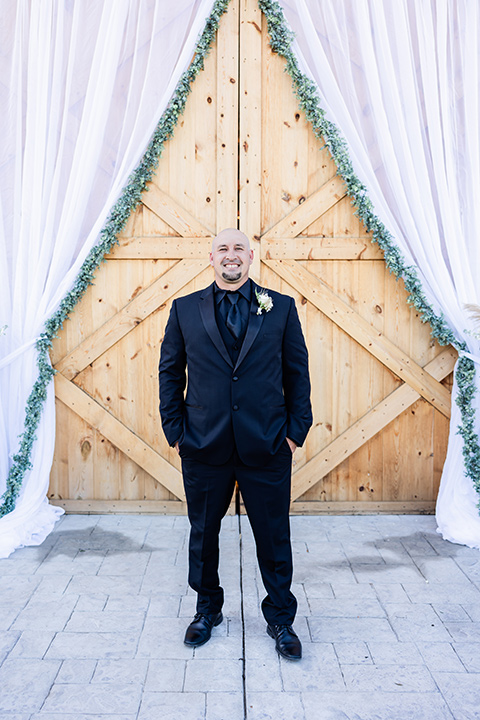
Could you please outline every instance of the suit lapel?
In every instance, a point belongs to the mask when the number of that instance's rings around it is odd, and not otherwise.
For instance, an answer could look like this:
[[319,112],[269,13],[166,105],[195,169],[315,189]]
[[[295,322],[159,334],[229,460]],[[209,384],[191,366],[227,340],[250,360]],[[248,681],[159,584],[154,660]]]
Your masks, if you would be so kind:
[[252,294],[248,324],[244,340],[235,368],[237,369],[251,348],[259,332],[264,320],[264,313],[260,314],[257,314],[258,306],[256,298],[255,291],[257,289],[257,285],[252,281],[251,285],[252,287]]
[[233,368],[233,363],[226,348],[217,325],[215,314],[214,299],[213,284],[204,289],[201,295],[201,300],[199,308],[201,316],[205,329],[213,343],[225,361]]

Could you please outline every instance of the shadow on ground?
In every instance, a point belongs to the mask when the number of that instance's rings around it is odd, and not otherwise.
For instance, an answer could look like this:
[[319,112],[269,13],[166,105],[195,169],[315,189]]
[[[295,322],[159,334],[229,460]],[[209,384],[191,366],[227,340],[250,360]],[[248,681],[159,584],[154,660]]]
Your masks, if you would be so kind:
[[[69,530],[59,530],[51,536],[55,541],[49,553],[49,558],[62,555],[74,557],[80,552],[99,551],[108,552],[109,555],[137,552],[142,553],[157,551],[162,549],[162,544],[150,545],[143,542],[143,538],[137,539],[121,532],[106,529],[96,526],[92,526],[81,529]],[[166,540],[163,547],[168,548],[169,544]]]

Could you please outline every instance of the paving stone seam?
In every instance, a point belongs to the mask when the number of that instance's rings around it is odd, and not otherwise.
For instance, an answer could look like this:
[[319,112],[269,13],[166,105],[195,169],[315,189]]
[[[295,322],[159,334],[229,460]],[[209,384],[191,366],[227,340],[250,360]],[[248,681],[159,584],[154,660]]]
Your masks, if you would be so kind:
[[[340,662],[340,658],[338,654],[335,642],[332,642],[333,651],[334,651],[340,671],[345,688],[345,692],[347,692],[347,685],[344,671],[342,663]],[[370,649],[369,652],[370,654]],[[302,703],[303,705],[303,700]]]
[[303,712],[305,718],[306,716],[306,709],[303,698],[303,694],[301,691],[297,694],[299,694],[299,699]]
[[240,597],[240,615],[242,638],[242,680],[243,702],[243,708],[244,720],[247,720],[247,705],[246,682],[246,650],[245,627],[244,600],[243,575],[243,541],[241,523],[241,517],[238,513],[238,534],[239,556],[239,575]]
[[135,657],[136,659],[139,648],[140,641],[143,633],[145,629],[145,626],[150,605],[151,598],[150,598],[148,603],[147,608],[144,613],[143,621],[141,630],[138,634],[137,640],[134,653],[133,652],[134,659]]
[[[144,577],[147,575],[149,567],[152,561],[152,556],[153,554],[154,553],[150,552],[144,571]],[[141,549],[142,551],[145,545],[147,534],[146,533]],[[176,556],[177,558],[178,551],[177,549],[177,553]]]
[[[71,620],[76,608],[80,601],[80,593],[74,603],[74,604],[70,614],[64,625],[61,631],[65,631],[65,629],[70,620]],[[52,641],[53,643],[53,639],[52,637]]]
[[[40,707],[38,712],[41,712],[50,695],[58,677],[60,673],[64,661],[60,661],[59,664],[57,672],[50,685],[48,692],[45,697]],[[42,659],[45,659],[45,653],[43,657]],[[56,633],[55,632],[54,637],[56,637]],[[53,639],[52,637],[52,641],[53,643]],[[52,643],[50,643],[49,648],[51,644]]]
[[[393,624],[392,624],[390,616],[386,609],[385,604],[382,600],[379,595],[376,587],[374,583],[370,583],[373,587],[376,596],[380,606],[385,614],[385,617],[396,638],[397,642],[401,642],[399,636]],[[401,582],[400,584],[403,590],[403,585]],[[370,648],[369,651],[370,653]]]
[[313,638],[309,620],[311,619],[308,616],[306,619],[306,625],[308,630],[309,636],[309,641],[312,642],[313,642]]
[[471,615],[468,611],[467,607],[466,607],[462,604],[460,604],[460,605],[472,622],[475,622],[474,618]]
[[[441,677],[450,674],[452,675],[451,684],[455,686],[455,674],[468,676],[472,674],[478,678],[478,674],[473,671],[469,673],[468,666],[468,656],[464,655],[467,659],[463,662],[460,655],[462,643],[457,641],[458,651],[455,645],[455,638],[452,634],[453,631],[448,633],[451,638],[448,642],[446,638],[441,641],[432,640],[433,645],[437,642],[438,646],[436,649],[434,647],[430,648],[426,639],[425,642],[424,652],[422,652],[423,643],[419,639],[413,638],[412,647],[416,647],[418,651],[423,662],[423,666],[428,671],[428,675],[432,677],[433,681],[433,687],[436,688],[431,694],[436,695],[445,703],[445,711],[448,715],[455,719],[455,712],[458,711],[458,695],[454,699],[450,698],[450,704],[440,688],[446,686],[446,681]],[[400,593],[400,587],[405,594],[405,608],[407,605],[412,609],[416,606],[418,608],[422,606],[427,610],[427,614],[432,612],[426,609],[430,606],[434,613],[434,617],[438,619],[440,627],[444,627],[448,630],[448,624],[455,626],[455,616],[450,613],[450,617],[454,617],[454,620],[448,620],[448,612],[445,616],[445,622],[441,615],[442,605],[448,605],[448,598],[443,601],[438,602],[434,601],[425,603],[421,602],[414,602],[417,600],[426,598],[431,600],[429,594],[425,594],[421,597],[416,597],[415,590],[411,590],[413,594],[409,594],[404,586],[404,582],[408,585],[408,580],[395,585]],[[7,630],[7,632],[11,633],[10,638],[12,642],[15,636],[14,644],[0,659],[0,667],[4,662],[10,655],[10,654],[18,644],[22,637],[22,632],[11,631],[11,628],[22,611],[24,611],[30,601],[37,596],[40,600],[42,594],[48,593],[50,579],[54,581],[54,576],[46,574],[43,578],[43,590],[38,597],[37,594],[39,591],[37,586],[32,592],[28,600],[21,600],[16,609],[19,608],[15,618]],[[308,708],[307,702],[308,696],[308,691],[300,689],[296,692],[291,690],[287,691],[287,665],[283,665],[283,661],[277,657],[272,644],[273,657],[275,657],[280,667],[280,680],[281,694],[285,694],[285,701],[287,701],[287,696],[296,696],[295,703],[298,702],[297,713],[302,708],[305,715]],[[242,651],[242,658],[244,670],[243,678],[244,686],[243,690],[244,708],[244,715],[243,720],[246,720],[248,712],[248,719],[251,715],[246,705],[247,699],[245,684],[245,668],[246,664],[245,637],[245,629],[249,619],[244,617],[243,610],[247,607],[243,592],[245,588],[244,584],[246,576],[244,573],[243,582],[240,574],[240,593],[241,627],[244,638],[244,643]],[[438,576],[440,584],[445,585],[441,581],[442,573],[448,571],[448,566],[451,559],[455,560],[455,565],[461,569],[463,574],[467,579],[468,583],[464,583],[466,588],[469,583],[472,587],[476,588],[477,586],[473,580],[469,578],[455,559],[448,556],[450,559],[447,563],[438,563],[437,558],[443,558],[448,557],[436,552],[434,547],[435,555],[428,556],[428,561],[433,560],[432,567],[436,577],[437,575],[436,562],[438,567],[443,566]],[[54,692],[54,688],[60,684],[62,669],[66,661],[65,659],[59,659],[55,676],[42,703],[40,712],[45,711],[48,698],[52,698],[52,692]],[[382,591],[378,583],[374,582],[366,583],[358,583],[357,581],[356,586],[369,584],[373,589],[372,597],[376,596],[379,605],[385,613],[385,605],[388,604],[388,599],[386,594]],[[301,586],[305,595],[306,601],[305,608],[310,615],[306,619],[306,635],[310,634],[310,641],[312,638],[312,628],[310,627],[309,618],[313,617],[312,608],[304,582],[297,584]],[[462,607],[467,616],[462,620],[458,620],[460,610],[458,610],[456,617],[458,622],[463,622],[466,626],[465,620],[475,623],[475,619],[469,614],[474,613],[474,608],[473,601],[470,601],[470,605],[466,602],[465,608],[461,601],[458,604],[458,608]],[[412,559],[413,563],[418,569],[422,576],[425,577],[425,574],[420,569],[419,565],[421,565],[428,576],[430,575],[430,569],[427,563],[422,563],[422,557],[425,561],[426,555],[417,555],[417,561],[408,553]],[[60,579],[63,583],[56,582],[52,592],[52,597],[60,585],[66,582],[65,588],[60,596],[57,591],[57,596],[60,597],[66,594],[68,588],[72,580],[72,577],[68,578],[68,571]],[[147,616],[152,600],[152,593],[149,593],[147,606],[144,614],[142,628],[139,634],[136,645],[136,650],[134,656],[136,657],[138,652],[140,637],[144,631]],[[192,662],[192,657],[190,660],[186,660],[183,665],[183,675],[181,687],[181,693],[187,695],[197,691],[184,691],[187,684],[187,669],[189,662]],[[345,667],[340,662],[340,647],[338,651],[335,642],[331,642],[343,681],[345,684]],[[244,566],[245,562],[248,561],[248,557],[245,557],[247,548],[250,554],[250,547],[247,543],[248,537],[244,535],[244,540],[243,555],[240,556],[240,571]],[[44,660],[51,646],[61,631],[54,631],[47,647],[40,659]],[[65,625],[69,622],[81,601],[82,595],[76,595],[76,599]],[[208,701],[209,693],[203,691],[203,713],[202,718],[205,718],[205,714],[209,712],[208,705]],[[435,666],[441,667],[442,663],[435,660],[434,653],[440,653],[439,657],[442,661],[444,650],[448,650],[448,656],[443,663],[443,669],[435,670]],[[449,663],[454,663],[454,658],[450,653],[450,648],[453,649],[455,658],[461,661],[456,670],[446,669]],[[236,538],[236,524],[232,526],[235,534],[235,541],[231,544],[241,543],[242,535],[240,525],[240,517],[239,519],[239,539]],[[332,583],[326,583],[330,585],[333,597],[339,599],[343,597],[343,591],[338,591],[335,593]],[[398,640],[399,636],[393,627],[388,612],[385,617],[389,620],[389,625],[391,626],[398,643],[402,644],[406,641]],[[139,703],[138,710],[134,717],[138,718],[141,713],[143,694],[142,699]],[[148,674],[154,661],[149,659],[146,666]],[[371,657],[374,667],[376,662],[373,662],[374,655],[366,642],[366,646]],[[108,594],[105,598],[103,605],[103,610],[107,606],[107,602],[112,595]],[[95,660],[94,668],[90,682],[95,673],[97,667],[100,661]],[[177,617],[180,617],[181,603],[179,599],[177,613]],[[145,573],[151,561],[152,556],[151,554],[145,567],[144,573]],[[177,548],[175,562],[181,558],[180,552]],[[414,622],[413,628],[418,621],[413,612],[412,619]],[[432,578],[430,584],[433,589],[437,583]],[[51,551],[56,547],[57,543],[53,543],[51,550],[46,556],[50,556]],[[229,631],[230,618],[227,618],[227,636]],[[186,535],[185,533],[181,544],[184,549],[185,541]],[[257,581],[255,585],[257,596],[259,591]],[[352,564],[349,559],[348,564],[353,572]],[[345,690],[347,696],[352,690]],[[426,587],[430,586],[428,580],[426,580]],[[415,662],[414,664],[420,667],[420,662]],[[422,537],[428,542],[427,538],[422,533]],[[88,592],[85,590],[86,595],[84,597],[88,599]],[[443,610],[450,612],[446,606]],[[31,716],[28,712],[24,717]],[[377,662],[382,663],[377,656]],[[98,568],[94,575],[98,575]],[[240,700],[240,693],[238,693],[238,700]],[[470,612],[466,608],[470,606]],[[36,569],[32,574],[33,576],[36,572]],[[365,595],[365,592],[358,595]],[[421,612],[418,617],[421,619]],[[468,706],[468,697],[466,699],[467,704]],[[43,646],[39,654],[43,651]],[[384,601],[380,600],[383,596]],[[420,582],[420,588],[423,582]],[[444,586],[441,591],[444,592]],[[447,690],[446,695],[449,696]],[[41,573],[36,576],[39,577]],[[449,566],[453,569],[452,565]],[[110,589],[108,592],[112,592]]]
[[[439,613],[439,612],[435,606],[437,604],[433,602],[432,603],[428,603],[432,609],[432,610],[438,618],[441,624],[441,625],[445,627],[445,624]],[[452,636],[452,642],[454,638]],[[450,622],[452,622],[451,619]],[[452,634],[450,633],[449,633],[450,635]],[[448,627],[447,630],[448,632]]]
[[478,586],[478,584],[474,583],[476,582],[472,580],[457,561],[456,557],[455,556],[452,558],[456,565],[465,577],[469,582],[474,584],[477,588]]
[[444,701],[448,709],[452,716],[452,720],[456,720],[456,718],[454,710],[451,706],[447,698],[443,693],[438,684],[434,676],[432,675],[436,688],[437,687],[439,695]]
[[183,674],[182,689],[182,693],[185,692],[186,677],[188,662],[188,660],[184,662]]
[[[51,646],[52,646],[53,642],[57,635],[57,633],[56,631],[53,635],[51,640],[42,657],[42,659],[46,659],[46,655]],[[57,673],[57,676],[60,670],[61,664]]]
[[454,644],[454,642],[452,642],[451,645],[453,651],[459,660],[462,665],[465,669],[466,673],[469,673],[468,667],[466,665],[458,654],[457,650]]

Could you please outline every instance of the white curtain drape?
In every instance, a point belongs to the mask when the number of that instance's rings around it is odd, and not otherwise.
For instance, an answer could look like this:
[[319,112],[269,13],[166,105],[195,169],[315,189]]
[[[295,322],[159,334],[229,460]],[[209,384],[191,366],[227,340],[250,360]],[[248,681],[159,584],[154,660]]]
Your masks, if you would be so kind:
[[[287,20],[296,35],[293,48],[302,71],[317,84],[322,105],[347,142],[355,172],[367,188],[378,217],[390,231],[409,265],[415,266],[427,298],[437,314],[443,313],[456,338],[464,340],[476,363],[477,385],[480,389],[480,343],[465,331],[475,329],[463,306],[468,303],[480,305],[480,203],[477,198],[480,190],[480,52],[480,4],[475,0],[321,0],[279,0]],[[437,505],[437,526],[445,539],[480,548],[480,519],[477,506],[479,498],[464,470],[461,439],[457,434],[461,413],[453,401],[449,445]],[[480,431],[477,391],[475,430]]]
[[[191,61],[197,40],[213,7],[213,0],[114,0],[67,2],[60,0],[3,0],[0,28],[0,288],[0,497],[4,492],[6,479],[24,426],[26,402],[37,375],[35,342],[47,321],[70,288],[128,178],[140,160],[181,75]],[[18,546],[41,543],[62,511],[48,504],[46,498],[54,445],[54,394],[51,382],[31,459],[34,468],[27,473],[14,511],[0,519],[0,557],[6,557]]]

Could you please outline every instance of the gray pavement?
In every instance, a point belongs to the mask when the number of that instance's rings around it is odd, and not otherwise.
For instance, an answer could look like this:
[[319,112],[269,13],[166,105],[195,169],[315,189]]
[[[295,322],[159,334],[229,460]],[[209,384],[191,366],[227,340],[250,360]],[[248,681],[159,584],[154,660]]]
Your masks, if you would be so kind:
[[300,603],[295,628],[303,642],[304,658],[296,664],[278,658],[259,609],[263,591],[258,573],[252,536],[246,517],[225,517],[221,539],[221,579],[226,592],[225,619],[205,646],[192,651],[183,644],[183,633],[195,610],[195,596],[187,586],[188,520],[184,517],[65,515],[41,547],[21,549],[0,564],[0,720],[288,720],[473,720],[480,717],[480,552],[441,540],[433,517],[407,516],[292,517],[292,534],[295,562],[294,589]]

